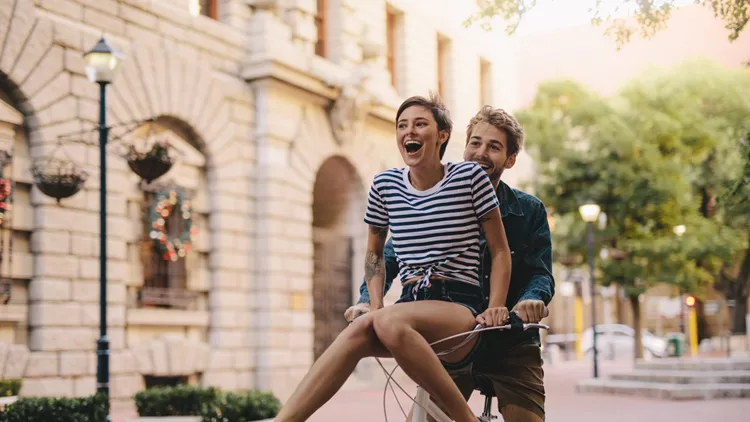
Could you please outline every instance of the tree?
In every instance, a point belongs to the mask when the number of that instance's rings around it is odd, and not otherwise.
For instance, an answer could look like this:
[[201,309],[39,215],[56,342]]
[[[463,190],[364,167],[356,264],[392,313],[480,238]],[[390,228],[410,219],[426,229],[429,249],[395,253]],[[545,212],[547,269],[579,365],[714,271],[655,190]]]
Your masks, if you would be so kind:
[[[676,0],[618,0],[610,11],[604,5],[611,6],[612,2],[597,0],[595,6],[590,9],[592,25],[608,24],[605,33],[609,36],[614,36],[618,48],[629,41],[634,32],[638,31],[642,37],[649,38],[664,28],[675,6]],[[537,0],[481,0],[479,11],[469,17],[464,23],[467,27],[478,21],[483,29],[491,29],[493,20],[500,17],[505,23],[506,32],[510,35],[515,32],[527,13],[537,5]],[[750,6],[748,0],[695,0],[694,3],[710,7],[716,16],[725,22],[725,27],[729,32],[728,37],[730,41],[736,40],[747,24],[750,17]],[[628,11],[625,17],[619,17],[621,9]],[[566,0],[572,4],[581,0]]]
[[[656,283],[670,283],[684,292],[700,292],[736,263],[738,251],[748,248],[748,225],[741,226],[738,218],[723,208],[708,215],[704,211],[705,191],[715,192],[738,175],[742,157],[732,151],[740,133],[748,133],[745,122],[750,121],[750,110],[746,101],[750,84],[745,73],[727,71],[701,62],[688,64],[668,71],[646,73],[628,85],[614,98],[602,98],[571,81],[551,81],[541,85],[531,107],[516,114],[527,132],[528,149],[538,169],[534,189],[558,217],[556,227],[555,258],[584,254],[584,227],[577,210],[582,200],[593,199],[608,216],[607,228],[597,233],[597,246],[609,248],[612,258],[598,264],[599,278],[602,284],[617,283],[622,286],[633,308],[636,333],[641,331],[639,296]],[[688,233],[678,238],[672,230],[681,223],[689,226]],[[636,354],[641,355],[640,336],[636,336]]]
[[[667,129],[652,130],[658,126],[651,124],[652,129],[646,134],[652,142],[658,143],[664,154],[679,160],[690,169],[691,185],[699,205],[700,218],[709,219],[719,227],[737,233],[732,240],[727,239],[726,244],[739,251],[738,255],[720,262],[697,256],[697,262],[714,274],[715,288],[737,303],[733,328],[736,332],[744,332],[747,297],[750,293],[750,205],[748,201],[750,174],[750,153],[748,145],[750,107],[747,101],[750,96],[750,73],[746,70],[732,71],[706,61],[691,61],[673,69],[648,72],[624,89],[622,94],[650,120],[672,122],[661,126]],[[705,232],[705,238],[715,239],[718,237]],[[699,219],[693,224],[703,224]],[[724,245],[713,245],[718,249]]]

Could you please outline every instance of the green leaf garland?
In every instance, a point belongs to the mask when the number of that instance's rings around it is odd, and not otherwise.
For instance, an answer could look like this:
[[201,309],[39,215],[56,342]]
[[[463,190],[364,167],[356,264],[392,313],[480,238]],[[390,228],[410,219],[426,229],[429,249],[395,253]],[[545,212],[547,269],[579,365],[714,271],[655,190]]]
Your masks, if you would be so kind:
[[[174,189],[165,189],[156,194],[149,213],[150,238],[154,240],[154,246],[164,260],[176,261],[187,256],[192,247],[192,243],[197,232],[197,228],[193,224],[193,213],[190,201],[181,191]],[[184,222],[184,228],[179,236],[169,236],[166,230],[166,221],[177,210]]]

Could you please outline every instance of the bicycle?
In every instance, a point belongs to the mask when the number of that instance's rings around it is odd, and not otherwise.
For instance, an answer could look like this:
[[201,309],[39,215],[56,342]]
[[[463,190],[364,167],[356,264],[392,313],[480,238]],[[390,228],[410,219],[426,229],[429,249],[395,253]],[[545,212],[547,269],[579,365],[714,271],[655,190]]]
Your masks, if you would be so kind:
[[[375,358],[383,370],[387,379],[384,394],[384,414],[386,422],[388,422],[385,404],[385,399],[391,380],[405,394],[413,401],[411,422],[428,422],[427,417],[428,413],[438,422],[453,422],[430,398],[429,394],[418,385],[416,395],[413,399],[392,377],[398,365],[392,371],[388,372],[378,358]],[[499,330],[523,331],[533,328],[549,330],[549,326],[541,323],[523,323],[515,313],[511,312],[510,323],[501,326],[489,327],[476,326],[473,330],[461,333],[434,342],[429,345],[434,346],[440,343],[463,336],[468,338],[448,350],[440,352],[437,356],[449,354],[460,348],[470,341],[474,335],[484,331]],[[480,422],[490,422],[498,417],[491,414],[492,400],[495,395],[491,383],[483,383],[476,388],[485,398],[484,409],[482,415],[478,417]],[[394,396],[399,404],[395,391],[391,388]],[[402,413],[407,416],[402,407]]]

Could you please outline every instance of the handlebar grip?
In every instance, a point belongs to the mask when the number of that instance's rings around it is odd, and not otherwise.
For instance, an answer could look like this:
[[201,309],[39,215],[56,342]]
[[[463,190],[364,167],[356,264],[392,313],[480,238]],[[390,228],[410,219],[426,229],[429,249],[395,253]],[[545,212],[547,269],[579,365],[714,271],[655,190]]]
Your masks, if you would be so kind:
[[523,332],[524,330],[524,324],[523,322],[516,312],[510,312],[509,317],[510,332]]

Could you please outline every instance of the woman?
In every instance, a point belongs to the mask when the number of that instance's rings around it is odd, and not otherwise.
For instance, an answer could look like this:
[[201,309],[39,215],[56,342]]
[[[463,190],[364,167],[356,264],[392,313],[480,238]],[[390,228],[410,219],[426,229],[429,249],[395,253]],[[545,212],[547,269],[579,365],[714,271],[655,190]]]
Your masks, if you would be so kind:
[[[460,365],[471,357],[477,338],[440,359],[428,343],[472,329],[477,322],[487,326],[501,325],[509,316],[505,305],[510,273],[510,254],[495,194],[487,175],[476,163],[442,164],[441,159],[449,141],[452,125],[447,110],[438,98],[411,97],[403,103],[397,113],[397,145],[407,168],[386,170],[377,175],[370,190],[365,221],[369,226],[368,243],[365,266],[365,275],[371,299],[371,311],[354,321],[350,327],[344,330],[316,362],[276,418],[278,422],[303,421],[335,394],[354,369],[360,359],[368,356],[393,357],[408,376],[444,405],[446,411],[457,422],[476,422],[476,418],[443,365]],[[383,250],[389,227],[392,233],[394,248],[399,261],[401,279],[414,287],[394,305],[383,309]],[[493,256],[489,308],[481,313],[482,294],[478,279],[480,227]],[[464,339],[457,339],[443,347],[449,349]]]

